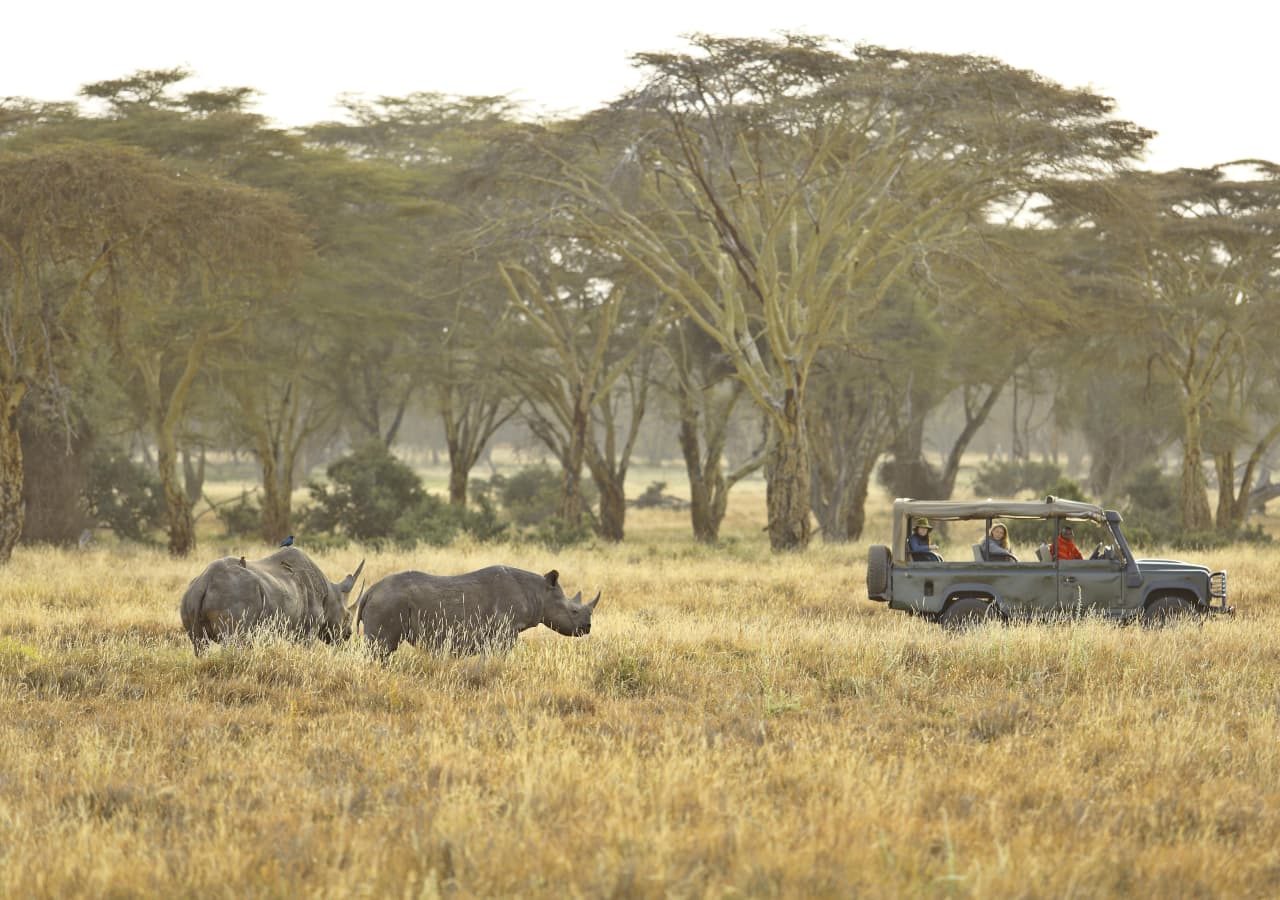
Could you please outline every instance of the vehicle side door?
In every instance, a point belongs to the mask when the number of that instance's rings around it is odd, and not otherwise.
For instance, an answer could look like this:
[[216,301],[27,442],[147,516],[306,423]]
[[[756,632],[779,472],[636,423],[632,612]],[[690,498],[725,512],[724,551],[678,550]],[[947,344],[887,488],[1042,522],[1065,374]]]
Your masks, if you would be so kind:
[[1103,611],[1123,605],[1125,563],[1123,559],[1103,559],[1093,560],[1063,560],[1058,562],[1058,600],[1060,609],[1069,613],[1078,614],[1094,610]]
[[985,574],[990,581],[993,590],[1000,598],[1009,613],[1016,616],[1032,616],[1054,610],[1056,606],[1057,590],[1055,582],[1056,571],[1053,562],[1032,561],[1000,564],[984,564]]

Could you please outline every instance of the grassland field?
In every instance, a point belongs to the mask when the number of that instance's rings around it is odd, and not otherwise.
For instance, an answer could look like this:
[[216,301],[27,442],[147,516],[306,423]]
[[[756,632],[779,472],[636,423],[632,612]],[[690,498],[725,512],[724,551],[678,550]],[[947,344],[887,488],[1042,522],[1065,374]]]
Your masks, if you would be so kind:
[[874,509],[864,542],[770,555],[759,486],[736,491],[721,547],[693,545],[684,513],[633,510],[622,545],[590,544],[554,553],[538,545],[461,543],[406,552],[340,548],[315,555],[335,581],[365,557],[370,580],[410,567],[447,574],[498,562],[540,571],[557,567],[568,590],[604,591],[590,637],[573,640],[536,628],[508,656],[447,658],[405,647],[380,666],[358,645],[293,644],[267,635],[196,658],[178,620],[178,600],[189,581],[216,555],[270,552],[205,533],[197,557],[177,561],[156,550],[104,544],[84,551],[20,548],[0,576],[0,896],[7,897],[944,897],[1277,897],[1280,889],[1280,548],[1239,546],[1190,556],[1228,571],[1237,617],[1152,631],[1097,621],[987,627],[954,636],[865,599],[865,544],[884,540],[888,505]]

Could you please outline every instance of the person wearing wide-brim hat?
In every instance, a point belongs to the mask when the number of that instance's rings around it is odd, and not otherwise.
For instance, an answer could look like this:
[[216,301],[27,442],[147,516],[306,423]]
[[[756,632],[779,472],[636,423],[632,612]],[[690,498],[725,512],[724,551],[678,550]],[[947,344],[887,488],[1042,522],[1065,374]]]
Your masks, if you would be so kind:
[[919,518],[914,521],[912,530],[908,542],[908,552],[912,561],[940,561],[941,557],[936,551],[936,546],[931,544],[930,537],[932,526],[927,518]]

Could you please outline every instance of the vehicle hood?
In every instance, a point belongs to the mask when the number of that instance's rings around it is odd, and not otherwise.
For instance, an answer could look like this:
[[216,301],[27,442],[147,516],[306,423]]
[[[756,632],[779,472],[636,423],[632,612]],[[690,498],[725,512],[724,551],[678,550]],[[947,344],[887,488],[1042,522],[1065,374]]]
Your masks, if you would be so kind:
[[1164,559],[1155,559],[1137,558],[1136,562],[1141,571],[1145,574],[1164,572],[1175,573],[1183,573],[1200,572],[1207,576],[1211,573],[1208,567],[1176,560]]

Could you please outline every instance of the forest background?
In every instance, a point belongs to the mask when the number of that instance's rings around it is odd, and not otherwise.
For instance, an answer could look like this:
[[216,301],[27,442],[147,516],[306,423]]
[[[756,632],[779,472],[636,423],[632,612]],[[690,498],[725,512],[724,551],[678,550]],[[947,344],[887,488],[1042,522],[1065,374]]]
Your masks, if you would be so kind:
[[[6,98],[0,119],[0,559],[21,541],[74,543],[99,534],[148,541],[160,532],[175,556],[194,550],[199,522],[273,543],[298,530],[318,539],[413,542],[524,533],[553,544],[624,539],[628,502],[687,503],[692,537],[717,542],[731,491],[746,478],[764,479],[763,526],[774,551],[861,538],[869,493],[919,497],[1056,492],[1126,509],[1140,538],[1201,546],[1267,535],[1248,523],[1271,496],[1270,459],[1277,436],[1277,168],[1265,160],[1227,160],[1212,168],[1153,173],[1140,167],[1149,130],[1113,115],[1113,101],[986,58],[896,51],[795,34],[777,39],[693,37],[687,52],[638,54],[638,86],[612,103],[574,118],[534,119],[504,97],[403,96],[348,100],[342,120],[280,130],[252,112],[252,88],[184,91],[185,70],[148,70],[84,86],[79,103]],[[638,459],[685,470],[671,498],[664,468],[642,493],[631,474]],[[427,458],[447,464],[447,503],[418,480]],[[517,475],[533,459],[555,464]]]

